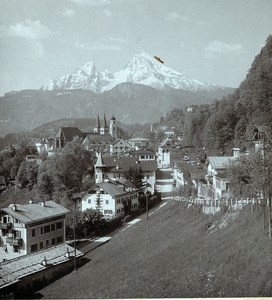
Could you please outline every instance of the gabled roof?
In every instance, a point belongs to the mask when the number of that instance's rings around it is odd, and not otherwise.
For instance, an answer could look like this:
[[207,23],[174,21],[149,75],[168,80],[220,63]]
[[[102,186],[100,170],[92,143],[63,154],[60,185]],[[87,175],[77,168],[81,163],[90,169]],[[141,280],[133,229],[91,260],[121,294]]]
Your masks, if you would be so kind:
[[[0,263],[1,274],[0,279],[0,290],[6,286],[8,286],[17,282],[22,278],[37,272],[39,272],[47,269],[48,268],[41,263],[46,258],[48,264],[53,265],[60,264],[66,262],[71,259],[67,255],[67,251],[72,257],[74,254],[74,248],[65,243],[62,244],[46,248],[37,252],[25,255],[12,259]],[[76,249],[76,256],[79,257],[84,255],[83,253]]]
[[232,156],[215,156],[213,157],[208,157],[208,160],[211,165],[213,169],[226,169],[226,167],[236,158]]
[[111,143],[113,139],[112,138],[110,134],[106,134],[102,135],[95,133],[89,133],[85,138],[83,142],[83,144],[94,144],[103,143],[103,144],[107,143]]
[[40,221],[46,220],[51,218],[60,216],[64,216],[70,212],[69,210],[56,203],[53,201],[45,201],[45,205],[43,207],[42,203],[34,203],[23,205],[19,204],[15,204],[16,208],[16,210],[13,209],[14,204],[10,204],[8,208],[3,208],[2,211],[3,211],[11,216],[12,216],[20,221],[25,224],[30,224],[35,222]]
[[83,135],[81,131],[78,127],[61,127],[55,137],[58,138],[62,138],[66,140],[67,141],[72,141],[74,137],[82,137]]
[[112,146],[120,145],[124,146],[128,146],[131,147],[131,144],[130,143],[126,141],[121,138],[117,139],[114,143],[113,141]]
[[105,193],[110,195],[114,197],[117,196],[122,195],[127,193],[128,192],[124,190],[124,187],[121,187],[116,184],[112,182],[101,182],[103,183],[98,183],[92,186],[89,190],[90,191],[98,191],[102,189],[104,192]]
[[102,159],[104,164],[108,170],[108,171],[115,172],[127,172],[130,168],[131,167],[136,167],[140,166],[144,172],[155,171],[157,168],[157,163],[155,160],[145,161],[138,161],[138,157],[125,157],[127,156],[117,157],[111,156],[109,157],[103,157]]

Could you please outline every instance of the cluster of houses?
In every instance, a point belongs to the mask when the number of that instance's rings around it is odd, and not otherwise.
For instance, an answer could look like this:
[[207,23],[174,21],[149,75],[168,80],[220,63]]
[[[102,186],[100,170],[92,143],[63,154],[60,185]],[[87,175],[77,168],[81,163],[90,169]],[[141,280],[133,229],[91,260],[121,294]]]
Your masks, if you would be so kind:
[[[182,135],[176,135],[173,128],[165,130],[165,139],[160,143],[155,151],[148,149],[149,139],[139,138],[125,140],[119,137],[115,116],[112,117],[108,126],[105,114],[102,124],[98,115],[96,126],[91,133],[85,133],[76,127],[62,127],[54,137],[53,146],[44,140],[36,145],[39,154],[53,155],[57,152],[61,154],[61,149],[70,141],[77,137],[83,138],[82,146],[94,153],[96,160],[94,167],[95,184],[86,191],[81,199],[81,211],[91,209],[100,211],[104,218],[108,220],[124,216],[127,208],[131,211],[136,211],[139,207],[139,189],[131,182],[127,180],[127,173],[131,170],[141,169],[143,176],[142,183],[146,192],[153,194],[157,191],[167,195],[171,195],[180,188],[185,186],[190,187],[193,192],[191,195],[197,197],[211,197],[215,199],[221,199],[229,195],[230,183],[227,172],[227,166],[241,156],[240,148],[233,148],[233,156],[206,156],[205,149],[193,157],[191,149],[184,151],[176,145],[183,139]],[[65,217],[70,211],[53,201],[34,203],[30,201],[27,205],[12,204],[5,208],[0,209],[0,290],[15,285],[23,289],[33,283],[33,276],[40,280],[39,273],[43,276],[52,276],[52,272],[61,271],[64,265],[71,266],[73,257],[79,257],[84,254],[65,243]],[[26,156],[26,161],[36,161],[37,164],[41,164],[42,160],[34,155]],[[262,149],[257,142],[256,147]],[[0,189],[2,180],[0,176]]]

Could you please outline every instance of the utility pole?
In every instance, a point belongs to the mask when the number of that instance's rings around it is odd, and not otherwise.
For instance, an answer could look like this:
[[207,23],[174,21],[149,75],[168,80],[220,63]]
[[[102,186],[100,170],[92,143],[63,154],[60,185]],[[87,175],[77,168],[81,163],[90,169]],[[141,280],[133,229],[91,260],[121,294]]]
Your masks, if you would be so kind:
[[147,191],[145,197],[146,195],[146,219],[148,219],[148,194]]

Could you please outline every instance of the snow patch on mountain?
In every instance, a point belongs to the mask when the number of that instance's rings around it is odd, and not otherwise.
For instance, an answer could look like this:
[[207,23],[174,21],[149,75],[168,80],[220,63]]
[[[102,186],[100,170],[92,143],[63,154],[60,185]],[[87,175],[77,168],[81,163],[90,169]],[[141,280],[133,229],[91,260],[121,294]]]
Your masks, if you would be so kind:
[[131,83],[147,85],[157,89],[162,89],[166,87],[172,87],[170,88],[192,91],[206,90],[207,91],[216,89],[221,87],[214,85],[201,82],[196,80],[190,79],[183,74],[170,68],[159,62],[145,53],[140,53],[135,55],[129,63],[122,70],[112,73],[110,71],[106,70],[102,72],[97,69],[93,61],[88,62],[82,67],[76,70],[74,74],[63,76],[54,80],[50,80],[40,88],[43,90],[66,89],[81,89],[90,90],[96,93],[100,93],[110,90],[119,84],[129,82]]

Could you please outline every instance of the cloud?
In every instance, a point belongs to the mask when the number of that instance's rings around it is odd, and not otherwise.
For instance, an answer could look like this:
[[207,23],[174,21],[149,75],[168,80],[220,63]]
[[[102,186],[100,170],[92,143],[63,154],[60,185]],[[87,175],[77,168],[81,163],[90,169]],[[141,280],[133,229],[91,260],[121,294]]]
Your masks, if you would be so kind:
[[127,42],[125,40],[121,38],[119,38],[111,37],[111,36],[106,38],[105,37],[100,39],[93,43],[92,44],[88,43],[81,43],[77,42],[76,45],[77,48],[80,48],[90,50],[104,50],[119,51],[123,48],[121,46]]
[[77,5],[81,5],[96,6],[106,5],[110,4],[110,1],[108,0],[71,0],[69,1]]
[[177,13],[173,12],[169,13],[165,16],[165,19],[170,21],[173,20],[181,20],[185,22],[188,21],[188,17],[187,16],[183,16]]
[[54,34],[54,32],[50,30],[47,26],[43,25],[39,20],[33,21],[32,21],[28,19],[24,21],[23,22],[8,26],[0,26],[0,36],[13,36],[26,38],[31,39],[42,39]]
[[72,9],[65,9],[64,13],[63,11],[63,16],[68,17],[73,17],[75,15],[75,11]]
[[103,9],[103,13],[107,16],[109,16],[109,17],[113,15],[113,11],[112,11],[108,9]]
[[205,47],[206,55],[209,57],[216,55],[220,55],[233,54],[237,55],[241,53],[242,48],[243,48],[241,44],[229,44],[219,41],[213,40],[215,41],[212,41]]

